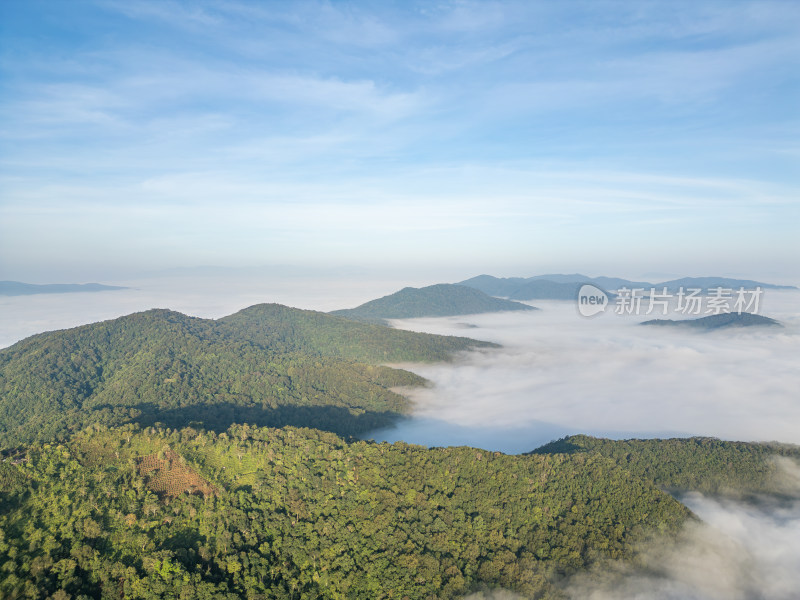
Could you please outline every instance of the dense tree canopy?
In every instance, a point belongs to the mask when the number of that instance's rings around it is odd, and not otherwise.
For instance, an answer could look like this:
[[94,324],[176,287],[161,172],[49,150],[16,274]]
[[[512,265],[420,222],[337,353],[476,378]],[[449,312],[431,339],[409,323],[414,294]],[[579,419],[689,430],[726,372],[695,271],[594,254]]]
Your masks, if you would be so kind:
[[709,439],[615,441],[576,436],[553,442],[528,455],[512,456],[470,448],[437,448],[356,441],[346,436],[389,423],[409,405],[393,388],[426,383],[410,372],[379,365],[386,361],[447,359],[453,352],[487,344],[467,339],[418,334],[275,305],[259,305],[214,322],[159,309],[78,328],[31,337],[0,353],[0,597],[37,599],[188,598],[314,599],[457,598],[482,586],[509,588],[529,598],[559,598],[562,578],[608,560],[636,560],[639,542],[652,535],[672,536],[692,514],[664,490],[749,493],[778,491],[774,455],[800,457],[796,446],[738,443]]
[[311,355],[337,357],[371,364],[380,363],[449,361],[455,352],[481,347],[489,348],[498,346],[492,343],[460,337],[432,335],[377,326],[314,311],[301,310],[276,304],[261,304],[243,310],[219,320],[220,330],[225,331],[237,339],[246,339],[260,346],[280,350],[300,352]]
[[221,431],[237,421],[276,426],[288,424],[318,427],[344,434],[355,434],[389,424],[396,415],[407,411],[408,402],[392,388],[424,384],[424,380],[409,372],[377,365],[386,361],[446,359],[453,352],[490,344],[464,338],[428,335],[354,322],[328,315],[273,305],[259,305],[218,321],[194,318],[166,310],[153,310],[83,327],[37,335],[0,352],[0,448],[36,440],[62,439],[70,432],[93,423],[115,425],[133,421],[145,424],[161,423],[178,427],[192,422]]
[[705,493],[743,495],[757,493],[781,493],[785,487],[775,457],[782,456],[800,459],[800,447],[791,444],[734,442],[702,437],[689,438],[613,440],[579,435],[565,438],[540,447],[534,453],[594,453],[610,458],[636,475],[648,479],[660,487],[674,492],[697,491]]
[[333,434],[307,429],[273,429],[235,426],[223,435],[194,430],[138,429],[131,425],[109,431],[98,425],[62,445],[32,445],[3,466],[0,497],[0,560],[3,571],[0,596],[38,599],[62,591],[72,597],[133,598],[454,598],[480,585],[502,586],[532,597],[558,597],[559,579],[606,558],[630,558],[640,537],[650,531],[674,532],[690,514],[680,503],[606,458],[593,454],[511,456],[470,448],[426,448],[404,444],[347,443]]

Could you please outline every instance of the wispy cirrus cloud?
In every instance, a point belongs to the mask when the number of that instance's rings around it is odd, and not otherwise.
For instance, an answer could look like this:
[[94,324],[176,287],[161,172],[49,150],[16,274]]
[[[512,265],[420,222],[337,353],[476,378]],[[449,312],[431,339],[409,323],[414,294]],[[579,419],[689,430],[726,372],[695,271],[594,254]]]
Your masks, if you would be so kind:
[[[84,210],[82,239],[102,229],[91,206],[157,205],[205,208],[183,219],[200,225],[200,214],[221,224],[223,211],[339,203],[361,230],[347,230],[374,255],[374,233],[388,229],[382,218],[418,209],[418,230],[443,221],[440,212],[476,235],[478,222],[510,261],[521,252],[540,254],[558,230],[563,240],[576,233],[610,252],[620,234],[662,236],[670,226],[695,233],[709,227],[732,244],[748,220],[753,238],[787,247],[786,225],[796,213],[796,85],[798,9],[783,3],[710,3],[689,7],[660,3],[590,2],[561,4],[508,1],[383,4],[311,2],[287,4],[193,2],[87,3],[74,10],[51,4],[41,20],[27,20],[28,5],[7,5],[0,71],[5,86],[0,94],[0,162],[7,182],[0,202],[9,208],[35,203]],[[465,262],[481,258],[466,238],[448,240],[461,248]],[[16,213],[13,230],[30,232],[41,226]],[[17,238],[19,256],[27,246],[21,232]],[[439,254],[433,239],[425,239],[430,254]],[[498,212],[493,216],[475,208],[491,206]],[[520,242],[525,228],[537,233]],[[517,219],[505,235],[510,213]]]

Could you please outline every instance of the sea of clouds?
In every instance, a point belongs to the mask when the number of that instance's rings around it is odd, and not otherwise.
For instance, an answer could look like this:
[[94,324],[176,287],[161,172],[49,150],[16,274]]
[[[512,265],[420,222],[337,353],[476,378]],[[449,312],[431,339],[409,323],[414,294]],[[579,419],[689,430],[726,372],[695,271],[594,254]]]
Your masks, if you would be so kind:
[[617,315],[612,309],[594,318],[580,317],[573,302],[534,302],[540,311],[498,313],[447,318],[394,321],[395,326],[420,331],[473,337],[500,343],[503,348],[466,353],[450,364],[402,365],[432,381],[433,386],[408,392],[414,403],[413,416],[392,429],[370,433],[376,439],[433,445],[470,445],[511,453],[525,452],[551,440],[575,433],[617,438],[644,437],[713,436],[731,440],[800,442],[800,292],[766,292],[760,312],[778,319],[784,327],[745,328],[707,332],[640,325],[657,315]]
[[[618,316],[611,311],[591,319],[580,316],[571,302],[533,302],[541,311],[395,321],[394,326],[425,332],[467,336],[499,343],[503,348],[464,353],[448,364],[401,365],[431,380],[431,387],[407,391],[414,404],[412,415],[391,429],[373,432],[366,437],[390,441],[398,440],[430,446],[469,445],[511,453],[525,452],[564,435],[580,433],[617,438],[703,435],[743,441],[773,440],[800,444],[800,292],[766,291],[760,313],[780,320],[784,327],[705,332],[645,327],[638,323],[658,315]],[[579,576],[565,582],[565,591],[573,600],[744,600],[748,599],[789,600],[800,596],[800,470],[794,462],[783,463],[789,498],[751,503],[692,494],[680,498],[702,521],[688,525],[676,544],[654,544],[644,552],[645,568],[633,570],[623,565],[607,567],[602,575]],[[357,278],[199,277],[186,275],[116,282],[131,289],[110,292],[0,297],[0,347],[8,346],[29,335],[115,317],[155,307],[168,308],[198,317],[217,318],[263,301],[325,311],[354,305],[399,289],[409,282]],[[479,597],[508,600],[518,596],[498,589]]]
[[[431,380],[431,387],[407,391],[414,405],[412,416],[389,430],[371,432],[369,437],[390,441],[400,440],[429,446],[468,445],[511,453],[524,452],[564,435],[583,433],[617,438],[704,435],[745,441],[766,440],[800,443],[800,291],[766,291],[759,311],[782,322],[782,328],[751,328],[713,332],[644,327],[638,323],[658,315],[614,315],[613,308],[594,318],[580,317],[573,302],[555,301],[533,302],[542,310],[394,321],[396,327],[436,333],[467,336],[499,343],[503,348],[465,353],[450,363],[401,365]],[[218,318],[259,302],[277,302],[298,307],[325,311],[351,306],[401,288],[406,282],[368,278],[287,277],[267,274],[261,277],[180,275],[118,282],[130,289],[104,292],[0,297],[0,348],[33,334],[112,318],[153,307],[174,309],[196,317]]]
[[800,487],[797,464],[784,465],[784,476],[793,489],[791,496],[779,499],[766,497],[745,502],[722,498],[710,498],[694,492],[680,498],[701,520],[686,525],[676,542],[654,542],[644,552],[642,568],[634,568],[623,564],[606,566],[602,571],[577,575],[564,586],[571,600],[796,600],[800,592],[800,498],[797,494]]
[[[563,582],[563,591],[569,600],[797,600],[800,584],[800,499],[779,502],[768,499],[749,504],[730,500],[709,498],[698,494],[691,494],[680,499],[702,520],[687,525],[675,541],[654,541],[643,553],[641,565],[635,567],[625,563],[604,564],[589,572],[579,574]],[[465,600],[524,600],[521,596],[507,590],[498,589],[468,596]]]
[[[569,302],[533,302],[541,311],[395,321],[397,327],[435,333],[465,335],[501,343],[502,349],[467,353],[448,365],[403,365],[432,381],[432,387],[409,391],[414,405],[413,416],[392,429],[374,432],[369,436],[386,441],[402,440],[427,445],[471,445],[512,453],[528,451],[559,436],[581,433],[616,438],[702,435],[734,440],[800,442],[800,292],[767,292],[759,312],[780,320],[782,328],[746,328],[713,332],[641,326],[640,322],[662,315],[616,315],[613,310],[592,319],[581,317]],[[800,467],[787,459],[781,463],[788,499],[763,498],[752,502],[690,494],[680,498],[701,520],[687,525],[676,543],[655,542],[644,551],[642,569],[620,564],[568,580],[564,591],[574,600],[792,600],[800,597]],[[489,600],[516,600],[518,596],[503,589],[475,596]]]

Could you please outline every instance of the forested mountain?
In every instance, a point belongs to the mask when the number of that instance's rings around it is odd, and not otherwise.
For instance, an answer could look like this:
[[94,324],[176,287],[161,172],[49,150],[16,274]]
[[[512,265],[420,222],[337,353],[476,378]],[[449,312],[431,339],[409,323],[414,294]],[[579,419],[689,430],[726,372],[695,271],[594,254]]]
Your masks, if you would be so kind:
[[77,284],[32,284],[14,281],[0,281],[0,295],[6,295],[10,296],[42,294],[67,293],[92,292],[119,290],[128,288],[117,286],[111,286],[97,283]]
[[221,330],[238,339],[246,339],[261,346],[276,350],[297,351],[312,355],[331,356],[374,364],[391,362],[448,361],[455,352],[474,347],[498,347],[494,344],[460,337],[438,336],[388,328],[313,311],[296,309],[276,304],[261,304],[248,308],[217,321]]
[[731,328],[768,326],[775,327],[783,327],[778,321],[761,315],[742,312],[744,313],[724,313],[692,319],[675,320],[667,319],[658,319],[641,322],[641,325],[696,329],[703,330],[711,330]]
[[[536,276],[528,278],[499,278],[487,275],[482,275],[460,282],[459,284],[477,289],[489,295],[505,297],[514,300],[536,300],[543,299],[566,300],[576,300],[579,289],[583,283],[592,283],[606,290],[611,289],[608,284],[618,281],[607,278],[590,278],[580,275],[571,275]],[[602,286],[598,280],[604,280]]]
[[385,319],[392,319],[451,316],[517,310],[537,310],[533,307],[515,302],[494,298],[474,288],[455,284],[438,284],[420,288],[407,287],[390,295],[370,301],[355,308],[333,311],[332,314],[352,319],[370,322],[379,322]]
[[800,458],[797,446],[734,443],[711,439],[613,441],[574,435],[525,455],[513,456],[471,448],[437,448],[347,440],[321,428],[347,436],[385,425],[408,406],[392,387],[425,383],[413,373],[378,365],[386,360],[442,360],[453,352],[488,345],[474,340],[413,333],[275,305],[258,305],[219,320],[198,319],[167,310],[153,310],[86,326],[34,336],[0,352],[0,598],[106,598],[415,599],[458,598],[483,586],[508,588],[527,598],[563,598],[560,585],[568,576],[611,560],[636,561],[641,542],[657,535],[667,542],[693,515],[664,490],[743,494],[784,493],[775,456]]
[[735,443],[706,438],[616,441],[576,436],[553,442],[528,455],[510,456],[467,447],[430,449],[402,443],[348,442],[333,434],[311,429],[277,429],[235,425],[222,434],[191,428],[173,430],[129,424],[112,430],[95,424],[61,444],[35,444],[17,449],[0,464],[0,596],[7,598],[245,598],[286,599],[458,598],[482,586],[510,589],[527,598],[562,598],[559,583],[566,577],[609,560],[636,561],[640,542],[659,534],[666,543],[692,515],[684,506],[658,488],[723,493],[783,493],[774,456],[800,457],[798,446]]
[[421,334],[354,322],[323,314],[270,305],[253,307],[219,321],[194,318],[166,310],[153,310],[86,326],[32,336],[0,352],[0,448],[36,440],[53,440],[92,423],[115,425],[131,421],[183,426],[192,421],[220,431],[239,421],[274,426],[290,424],[323,428],[349,435],[389,424],[398,413],[407,411],[408,402],[391,388],[425,383],[420,377],[406,371],[375,365],[380,362],[406,360],[440,360],[451,352],[490,344],[469,339]]
[[306,429],[262,429],[238,425],[222,435],[190,429],[174,431],[127,427],[113,431],[97,426],[62,445],[34,446],[19,450],[12,461],[0,464],[0,562],[3,566],[0,595],[7,598],[133,598],[428,599],[461,597],[478,585],[501,586],[533,598],[558,598],[558,580],[605,559],[633,559],[637,541],[654,532],[673,533],[691,515],[680,503],[609,459],[594,453],[510,456],[469,448],[426,448],[404,444],[347,443],[332,434]]
[[536,454],[561,453],[596,453],[610,458],[636,475],[649,480],[661,488],[676,492],[697,491],[708,493],[760,494],[781,493],[784,488],[777,463],[772,459],[778,455],[800,460],[800,446],[774,443],[749,443],[725,441],[713,438],[691,438],[612,440],[579,435],[565,438],[543,446],[536,450]]

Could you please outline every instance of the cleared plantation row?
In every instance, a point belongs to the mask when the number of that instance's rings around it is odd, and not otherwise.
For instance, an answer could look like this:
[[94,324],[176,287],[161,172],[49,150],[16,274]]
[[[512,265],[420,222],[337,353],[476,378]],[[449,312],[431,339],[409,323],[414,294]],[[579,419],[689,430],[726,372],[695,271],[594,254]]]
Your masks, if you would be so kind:
[[182,457],[170,449],[166,449],[157,453],[148,455],[139,459],[137,466],[139,474],[145,478],[148,488],[160,495],[174,498],[185,492],[191,494],[201,494],[205,497],[219,494],[218,489],[201,477],[195,470],[188,466]]

